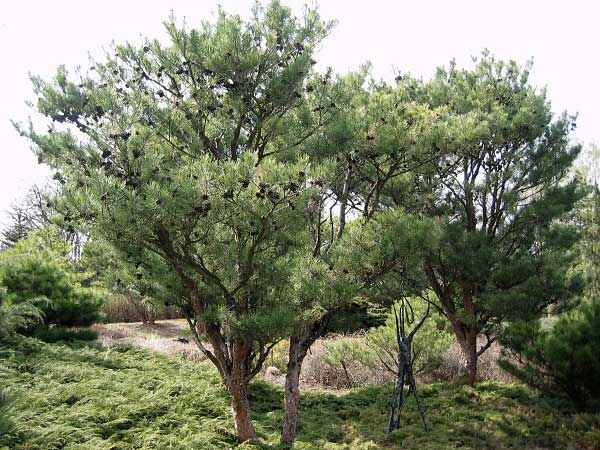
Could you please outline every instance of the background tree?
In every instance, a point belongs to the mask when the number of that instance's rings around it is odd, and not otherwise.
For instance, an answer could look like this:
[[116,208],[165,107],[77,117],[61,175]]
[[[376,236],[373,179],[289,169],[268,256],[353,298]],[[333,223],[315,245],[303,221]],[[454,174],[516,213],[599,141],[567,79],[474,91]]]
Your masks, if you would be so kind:
[[[72,222],[72,218],[67,215],[58,219],[56,208],[56,198],[60,192],[61,183],[54,183],[42,188],[36,185],[32,186],[25,197],[11,205],[6,214],[9,222],[4,228],[1,233],[0,247],[7,248],[14,246],[18,240],[27,237],[30,232],[42,228],[45,224],[53,223],[60,227],[60,231],[64,239],[72,245],[71,257],[77,260],[80,256],[86,237],[77,230]],[[62,177],[57,178],[62,181]]]
[[[313,65],[312,52],[331,27],[307,8],[301,20],[293,18],[289,10],[274,2],[264,10],[257,6],[250,22],[221,12],[215,24],[204,23],[199,30],[186,31],[169,22],[166,26],[172,43],[166,48],[155,40],[140,48],[121,46],[78,81],[68,81],[66,70],[61,68],[52,83],[33,78],[39,110],[59,125],[47,135],[22,130],[36,145],[36,153],[58,171],[56,176],[65,182],[61,213],[85,224],[90,234],[101,237],[137,261],[147,253],[157,254],[178,278],[184,290],[190,323],[201,322],[204,336],[196,336],[196,343],[218,370],[230,393],[236,433],[241,442],[254,437],[247,396],[248,382],[258,373],[271,347],[286,334],[292,313],[282,292],[303,230],[307,195],[320,187],[308,185],[308,179],[318,180],[320,174],[299,157],[292,163],[274,161],[276,155],[294,152],[299,144],[318,132],[336,107],[307,84]],[[202,337],[210,341],[210,348],[203,345]]]
[[586,287],[589,293],[596,294],[600,291],[600,189],[596,183],[593,187],[582,215],[583,225],[583,232],[581,249],[583,253],[583,272],[586,279]]
[[21,239],[27,237],[27,235],[30,230],[28,222],[22,210],[12,205],[11,210],[8,214],[9,219],[11,222],[9,226],[5,227],[2,231],[2,240],[1,244],[3,248],[8,248],[12,246]]
[[[570,168],[581,147],[569,143],[569,133],[575,126],[574,118],[566,114],[553,118],[545,92],[537,92],[528,82],[530,67],[497,61],[485,51],[473,70],[439,69],[433,80],[424,86],[422,101],[447,111],[448,133],[444,142],[435,143],[445,151],[434,174],[416,178],[419,209],[428,216],[441,218],[443,228],[440,249],[428,256],[425,267],[431,284],[462,348],[469,383],[475,383],[478,357],[493,343],[497,331],[505,319],[535,317],[551,304],[567,301],[580,287],[565,271],[575,254],[570,250],[578,237],[574,226],[558,222],[582,196],[577,182],[566,179]],[[481,334],[487,338],[486,343],[477,348],[477,337]]]
[[600,146],[594,142],[590,142],[584,146],[577,161],[576,168],[579,171],[584,174],[590,184],[594,185],[600,183]]
[[577,205],[572,214],[572,221],[580,227],[582,235],[578,246],[580,253],[578,268],[582,271],[586,282],[586,292],[594,297],[600,290],[600,190],[598,186],[600,179],[600,148],[594,144],[589,144],[582,152],[575,168],[576,175],[587,180],[588,188],[587,195]]
[[22,200],[12,204],[6,214],[9,222],[7,226],[2,230],[1,237],[1,241],[2,247],[6,248],[14,246],[18,240],[27,237],[29,232],[38,229],[50,221],[51,212],[50,209],[51,206],[49,193],[37,186],[33,186]]

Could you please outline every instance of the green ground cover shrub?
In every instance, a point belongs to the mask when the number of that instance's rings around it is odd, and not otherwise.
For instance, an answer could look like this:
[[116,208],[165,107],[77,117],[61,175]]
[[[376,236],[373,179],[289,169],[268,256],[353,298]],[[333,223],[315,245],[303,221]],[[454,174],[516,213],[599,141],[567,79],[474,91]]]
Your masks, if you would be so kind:
[[[67,345],[39,344],[30,353],[0,358],[0,384],[14,392],[14,399],[7,411],[14,428],[0,435],[0,450],[38,450],[179,449],[184,450],[247,448],[277,449],[282,411],[282,389],[262,380],[253,381],[250,391],[253,416],[261,444],[237,444],[231,420],[229,400],[216,372],[209,364],[187,361],[129,347],[102,348],[96,345],[75,343]],[[357,388],[336,393],[314,390],[303,393],[301,426],[295,448],[302,450],[360,450],[388,448],[419,449],[439,449],[570,448],[593,449],[600,440],[600,415],[578,414],[567,404],[551,403],[521,385],[484,382],[473,388],[449,383],[435,383],[421,386],[420,390],[433,430],[430,434],[424,433],[414,402],[408,403],[400,430],[388,437],[385,432],[391,385]]]
[[99,336],[99,332],[89,329],[74,329],[40,326],[42,327],[37,327],[32,330],[32,337],[34,337],[48,343],[53,343],[63,341],[68,341],[70,342],[78,340],[83,341],[95,341]]

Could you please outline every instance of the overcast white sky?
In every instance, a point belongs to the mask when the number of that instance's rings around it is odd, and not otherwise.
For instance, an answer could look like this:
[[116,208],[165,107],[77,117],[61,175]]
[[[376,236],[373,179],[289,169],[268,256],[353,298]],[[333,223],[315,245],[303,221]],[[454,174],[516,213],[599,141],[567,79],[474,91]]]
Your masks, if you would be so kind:
[[[339,21],[337,27],[325,42],[317,58],[321,68],[331,65],[338,73],[353,69],[366,61],[372,61],[375,76],[391,80],[394,68],[429,79],[436,67],[455,57],[459,67],[472,64],[470,56],[479,54],[483,48],[489,48],[497,57],[524,62],[533,56],[535,62],[532,75],[533,82],[541,87],[546,85],[555,111],[579,112],[579,118],[575,137],[582,142],[598,141],[600,137],[599,34],[600,3],[593,0],[548,1],[540,0],[418,0],[370,0],[322,0],[318,3],[322,16]],[[49,0],[0,1],[0,184],[0,211],[4,211],[14,200],[24,195],[31,183],[43,184],[48,172],[44,166],[38,166],[29,149],[29,144],[15,132],[9,120],[25,121],[30,113],[24,102],[32,97],[28,73],[51,77],[57,65],[64,64],[68,67],[87,66],[89,53],[98,54],[113,41],[138,41],[143,37],[164,37],[162,23],[172,10],[177,18],[185,18],[190,27],[212,16],[220,3],[228,12],[248,15],[254,0],[117,0],[80,1]],[[299,12],[306,0],[282,1]]]

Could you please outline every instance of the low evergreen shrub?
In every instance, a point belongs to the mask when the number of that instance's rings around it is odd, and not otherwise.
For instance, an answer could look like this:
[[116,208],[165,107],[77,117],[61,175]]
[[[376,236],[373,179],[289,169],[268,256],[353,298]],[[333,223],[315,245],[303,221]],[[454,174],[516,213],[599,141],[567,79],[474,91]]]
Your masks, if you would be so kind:
[[600,359],[597,352],[600,347],[600,298],[597,297],[583,303],[575,310],[564,314],[548,328],[544,328],[539,321],[533,322],[518,322],[512,325],[502,340],[512,358],[504,358],[498,363],[509,373],[528,384],[546,393],[563,395],[571,399],[580,410],[600,411]]

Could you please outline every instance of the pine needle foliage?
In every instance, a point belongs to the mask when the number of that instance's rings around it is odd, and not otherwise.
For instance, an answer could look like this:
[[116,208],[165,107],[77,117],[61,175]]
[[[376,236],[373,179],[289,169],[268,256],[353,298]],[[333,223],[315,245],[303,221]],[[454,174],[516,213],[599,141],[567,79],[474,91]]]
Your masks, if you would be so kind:
[[[38,98],[37,109],[54,122],[48,133],[39,133],[31,126],[18,128],[34,142],[36,154],[56,170],[55,179],[63,185],[62,216],[79,223],[86,231],[109,242],[121,252],[142,263],[154,257],[161,258],[166,273],[175,275],[192,331],[205,330],[195,341],[208,358],[215,364],[231,394],[241,441],[254,437],[245,393],[249,381],[258,373],[271,347],[286,334],[293,317],[282,290],[294,267],[292,263],[305,231],[304,208],[312,191],[324,189],[321,168],[311,166],[297,146],[321,130],[337,110],[330,77],[314,74],[313,52],[332,27],[310,7],[298,18],[275,0],[264,8],[257,4],[249,21],[220,11],[214,23],[202,22],[197,30],[179,26],[172,20],[165,24],[170,41],[166,46],[155,40],[138,47],[129,44],[117,45],[86,73],[70,74],[61,66],[53,80],[31,78]],[[139,271],[139,279],[151,276],[151,271]],[[161,266],[146,263],[157,272]],[[204,339],[210,341],[210,349],[201,343]],[[296,153],[294,158],[277,158]]]
[[4,288],[6,305],[30,314],[32,305],[39,309],[43,318],[43,324],[47,326],[88,326],[99,320],[102,298],[92,289],[82,286],[81,282],[84,275],[76,272],[70,263],[68,257],[70,247],[55,228],[49,227],[32,232],[28,237],[17,242],[15,246],[0,253],[0,282]]
[[548,328],[544,328],[539,321],[529,322],[520,321],[513,324],[503,338],[508,354],[514,356],[500,361],[502,367],[517,378],[547,394],[564,396],[572,400],[581,410],[600,411],[600,386],[598,382],[600,375],[600,362],[597,356],[597,351],[600,340],[600,300],[597,296],[586,300],[574,310],[563,314]]
[[[469,383],[475,383],[478,357],[489,348],[504,321],[538,317],[548,306],[566,303],[581,291],[581,278],[567,269],[576,259],[575,245],[579,238],[578,229],[565,219],[585,193],[578,180],[570,177],[570,168],[582,148],[569,139],[576,126],[576,117],[566,113],[554,115],[545,91],[536,89],[529,81],[531,66],[498,60],[485,50],[471,69],[459,69],[453,63],[447,68],[440,68],[432,80],[424,84],[418,94],[419,101],[447,111],[447,135],[434,145],[444,150],[442,156],[430,175],[416,177],[417,209],[430,216],[439,218],[442,229],[440,249],[427,257],[426,268],[430,284],[448,317],[463,352]],[[484,335],[488,340],[481,348],[477,343],[477,335]]]

